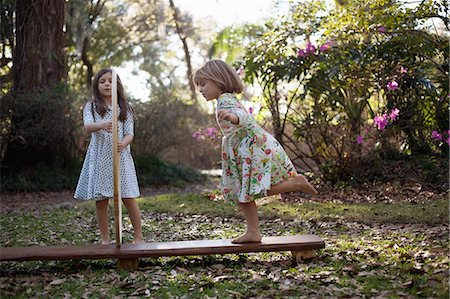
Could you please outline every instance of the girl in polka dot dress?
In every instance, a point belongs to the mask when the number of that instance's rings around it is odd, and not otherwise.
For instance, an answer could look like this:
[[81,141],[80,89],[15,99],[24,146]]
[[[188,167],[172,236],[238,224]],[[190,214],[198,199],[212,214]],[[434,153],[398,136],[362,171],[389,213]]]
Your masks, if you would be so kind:
[[[92,83],[93,99],[85,105],[83,115],[85,131],[91,134],[91,138],[76,189],[74,197],[81,200],[96,200],[96,212],[101,238],[101,244],[110,244],[108,218],[108,200],[114,196],[113,185],[112,129],[112,69],[102,69],[96,75]],[[134,228],[134,243],[144,242],[141,227],[141,213],[135,198],[139,197],[140,193],[133,159],[131,155],[130,145],[134,136],[134,129],[133,112],[124,95],[124,91],[119,77],[117,77],[118,109],[119,120],[118,125],[118,150],[120,154],[120,166],[121,194],[123,202],[127,208],[130,219]]]
[[216,118],[223,134],[222,143],[222,173],[221,188],[225,199],[237,202],[243,211],[247,226],[245,234],[232,241],[236,243],[261,242],[261,236],[255,199],[285,192],[302,191],[314,195],[318,194],[316,190],[306,179],[303,175],[297,173],[292,163],[284,150],[277,140],[261,127],[256,122],[247,112],[236,97],[235,93],[242,93],[243,85],[235,70],[222,61],[218,60],[211,60],[196,72],[194,76],[194,82],[207,101],[217,99]]

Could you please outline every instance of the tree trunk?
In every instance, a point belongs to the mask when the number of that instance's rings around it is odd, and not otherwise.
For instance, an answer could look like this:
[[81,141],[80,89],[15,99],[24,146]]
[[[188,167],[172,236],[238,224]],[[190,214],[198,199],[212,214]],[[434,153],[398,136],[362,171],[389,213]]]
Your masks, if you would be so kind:
[[60,82],[67,77],[66,63],[66,59],[64,51],[64,34],[63,30],[64,22],[64,1],[60,0],[18,0],[16,4],[16,45],[13,64],[14,82],[13,88],[15,91],[26,90],[30,91],[41,88],[50,87]]
[[183,48],[185,55],[187,67],[187,75],[191,92],[192,98],[197,103],[196,90],[195,86],[192,80],[192,76],[193,72],[191,63],[191,59],[189,49],[187,42],[187,38],[183,31],[183,27],[179,24],[181,23],[175,6],[173,0],[169,0],[172,10],[177,33],[183,45]]
[[272,120],[273,126],[274,136],[282,146],[284,145],[283,136],[283,129],[282,127],[280,114],[279,107],[279,98],[280,96],[278,92],[278,87],[276,83],[275,86],[275,94],[271,102],[271,104],[269,108],[272,116]]
[[41,163],[48,163],[57,161],[61,166],[69,157],[71,135],[74,131],[70,118],[66,117],[70,108],[67,90],[61,83],[65,83],[67,76],[67,60],[64,50],[65,46],[64,31],[64,0],[17,0],[16,5],[15,31],[16,41],[16,46],[14,50],[12,71],[13,75],[12,91],[9,98],[2,103],[5,112],[0,117],[10,119],[9,133],[2,136],[1,147],[4,154],[4,162],[10,169],[31,166]]
[[89,59],[88,56],[89,45],[90,45],[88,36],[87,38],[86,36],[83,41],[83,44],[81,54],[81,58],[83,62],[87,69],[86,79],[85,83],[86,81],[87,90],[90,90],[91,88],[92,83],[92,79],[94,75],[93,69],[93,65]]

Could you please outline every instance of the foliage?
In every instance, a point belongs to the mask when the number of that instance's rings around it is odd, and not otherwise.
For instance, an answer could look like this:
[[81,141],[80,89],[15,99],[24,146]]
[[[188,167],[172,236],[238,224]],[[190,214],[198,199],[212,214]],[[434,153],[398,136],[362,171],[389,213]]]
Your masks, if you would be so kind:
[[1,40],[0,49],[1,54],[0,65],[0,85],[2,86],[0,92],[5,94],[12,86],[12,59],[13,61],[12,53],[12,49],[14,49],[15,42],[14,37],[14,13],[16,4],[14,0],[5,0],[0,3],[0,42]]
[[138,155],[145,154],[156,155],[165,152],[174,146],[182,144],[186,135],[189,125],[190,118],[195,115],[193,111],[189,111],[191,107],[181,103],[181,102],[169,96],[166,98],[155,99],[147,102],[135,102],[133,105],[135,116],[135,137],[133,143],[134,150]]
[[140,186],[170,185],[176,186],[183,185],[194,182],[202,181],[206,179],[206,177],[196,170],[185,166],[172,164],[155,156],[150,156],[139,156],[135,158],[136,165],[136,169]]
[[[380,162],[387,153],[394,152],[410,155],[448,152],[448,146],[441,143],[439,149],[434,145],[432,130],[444,131],[448,129],[448,103],[445,99],[448,93],[448,43],[443,42],[449,31],[434,32],[420,25],[432,17],[442,18],[448,25],[448,11],[443,4],[425,1],[415,8],[406,8],[394,1],[371,1],[349,1],[328,12],[320,1],[313,1],[295,5],[290,15],[267,24],[267,32],[248,49],[245,61],[246,80],[251,83],[256,82],[262,86],[265,105],[271,113],[275,137],[293,154],[298,165],[307,170],[319,171],[324,179],[335,183],[340,175],[344,179],[372,179],[368,172],[374,170],[366,167]],[[375,117],[394,108],[400,109],[399,120],[380,136],[377,145],[367,150],[367,145],[360,146],[355,140],[373,122]]]
[[226,27],[216,34],[209,51],[209,58],[218,57],[224,60],[229,64],[242,59],[246,49],[251,42],[253,42],[263,35],[264,29],[262,26],[251,24],[246,24],[239,26],[232,26]]
[[74,149],[75,137],[77,132],[75,124],[71,117],[73,113],[71,104],[73,100],[65,84],[61,84],[49,89],[43,89],[31,92],[9,93],[1,98],[1,128],[2,166],[7,167],[6,171],[34,165],[39,162],[54,164],[67,165],[75,155]]
[[[7,168],[2,170],[2,174],[0,178],[0,187],[1,193],[42,192],[51,192],[69,190],[74,190],[78,181],[82,161],[73,162],[63,167],[59,164],[52,165],[41,163],[34,166],[11,170]],[[135,159],[135,164],[138,177],[139,185],[142,188],[160,185],[173,186],[183,186],[189,183],[197,182],[206,180],[205,176],[196,170],[185,166],[173,164],[154,156],[137,156]]]
[[[378,107],[369,107],[369,112],[373,118],[373,110],[398,108],[401,112],[399,120],[396,124],[396,132],[406,135],[406,141],[403,147],[411,153],[432,153],[430,142],[431,131],[438,128],[442,130],[448,128],[448,115],[444,111],[448,110],[448,106],[443,99],[449,93],[448,79],[448,43],[444,42],[449,35],[448,28],[438,31],[432,26],[424,26],[425,21],[433,25],[437,16],[448,20],[448,7],[438,1],[425,1],[413,9],[404,7],[394,1],[367,1],[365,2],[352,2],[331,14],[331,21],[324,23],[327,38],[339,40],[338,56],[345,53],[359,57],[352,60],[358,63],[357,69],[365,68],[369,73],[369,86],[360,86],[354,82],[350,81],[355,89],[362,90],[366,89],[378,97]],[[332,59],[321,68],[326,74],[331,75],[327,70],[337,64],[339,73],[348,66],[345,60],[336,61]],[[397,84],[396,89],[388,89],[391,83]],[[360,12],[352,15],[350,10]],[[441,150],[448,151],[443,146]]]
[[69,60],[69,76],[68,80],[74,91],[81,92],[85,90],[90,90],[91,80],[97,70],[105,67],[118,66],[128,59],[133,59],[133,49],[135,45],[135,39],[131,38],[131,31],[125,22],[126,7],[124,3],[119,3],[113,6],[108,4],[107,1],[97,0],[84,1],[76,0],[69,0],[66,5],[66,22],[67,32],[66,34],[68,42],[67,53]]
[[7,169],[3,169],[0,179],[0,187],[1,193],[39,192],[46,191],[54,191],[73,190],[76,186],[80,172],[81,166],[79,163],[73,163],[64,167],[58,164],[52,165],[41,163],[31,167],[11,170]]

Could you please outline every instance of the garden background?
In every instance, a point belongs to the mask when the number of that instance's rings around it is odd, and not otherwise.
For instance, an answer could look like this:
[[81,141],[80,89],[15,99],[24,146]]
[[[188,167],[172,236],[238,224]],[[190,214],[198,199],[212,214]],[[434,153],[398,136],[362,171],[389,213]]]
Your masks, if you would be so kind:
[[284,12],[261,20],[223,27],[206,18],[196,18],[173,0],[113,0],[23,1],[3,0],[1,4],[1,109],[0,113],[1,205],[1,246],[19,246],[93,243],[98,239],[93,205],[76,203],[72,198],[89,138],[83,131],[82,109],[91,96],[90,88],[94,73],[105,67],[117,68],[123,80],[129,72],[144,78],[147,96],[137,98],[131,82],[122,80],[135,113],[135,137],[132,148],[143,196],[139,202],[143,210],[145,235],[156,241],[234,237],[243,228],[240,214],[221,200],[214,169],[220,168],[220,133],[213,114],[214,106],[203,99],[189,79],[194,71],[209,59],[223,59],[233,66],[246,83],[242,101],[258,122],[275,136],[288,152],[296,167],[316,185],[321,194],[314,198],[295,193],[259,202],[264,235],[314,233],[323,237],[327,245],[314,262],[297,265],[284,254],[258,254],[145,260],[143,269],[132,274],[116,271],[111,261],[37,263],[4,263],[0,266],[2,295],[11,297],[60,296],[96,296],[106,291],[108,296],[193,297],[345,297],[448,297],[448,236],[449,72],[449,7],[447,1],[344,0],[340,1],[273,1]]

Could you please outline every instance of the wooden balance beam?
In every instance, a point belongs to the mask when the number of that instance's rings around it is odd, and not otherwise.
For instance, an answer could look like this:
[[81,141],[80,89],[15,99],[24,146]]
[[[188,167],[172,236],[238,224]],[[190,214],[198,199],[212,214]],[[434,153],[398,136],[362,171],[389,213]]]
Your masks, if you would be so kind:
[[138,258],[149,257],[178,256],[224,254],[256,252],[291,251],[296,260],[307,259],[311,258],[315,256],[315,250],[325,247],[324,241],[319,237],[314,235],[295,235],[293,236],[286,236],[264,237],[260,243],[232,244],[230,239],[214,240],[202,240],[167,242],[157,242],[137,244],[122,244],[119,248],[115,245],[59,246],[12,247],[0,247],[0,261],[59,260],[94,259],[104,259],[117,258],[119,269],[136,269],[138,266]]

